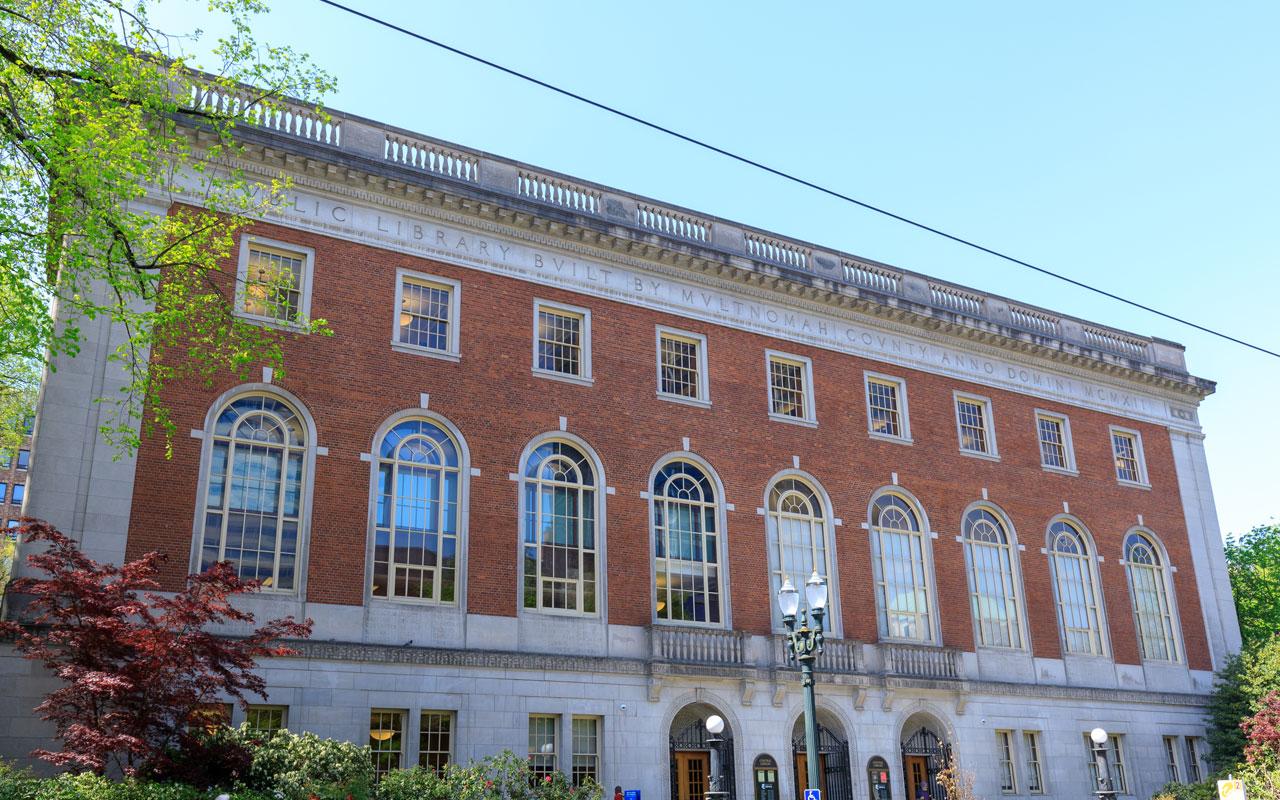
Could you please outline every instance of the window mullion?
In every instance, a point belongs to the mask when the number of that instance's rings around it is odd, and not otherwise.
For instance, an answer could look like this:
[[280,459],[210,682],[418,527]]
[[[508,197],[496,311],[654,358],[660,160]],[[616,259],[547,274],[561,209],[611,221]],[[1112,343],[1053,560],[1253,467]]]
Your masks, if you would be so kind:
[[[274,530],[275,529],[272,579],[274,588],[279,589],[279,571],[283,538],[283,528],[285,516],[285,507],[288,479],[290,448],[284,445],[280,450],[281,456],[279,483],[277,494],[277,501]],[[295,566],[295,579],[296,581],[297,566]]]

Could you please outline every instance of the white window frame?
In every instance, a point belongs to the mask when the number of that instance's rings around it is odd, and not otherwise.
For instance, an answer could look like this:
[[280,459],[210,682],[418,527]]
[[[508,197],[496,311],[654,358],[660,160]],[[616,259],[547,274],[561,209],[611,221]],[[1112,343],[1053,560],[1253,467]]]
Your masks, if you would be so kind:
[[[1015,731],[1010,729],[997,729],[995,732],[998,751],[997,760],[1001,771],[999,778],[1001,785],[1001,794],[1008,795],[1018,794],[1018,755],[1014,735]],[[1010,787],[1005,789],[1003,771],[1007,765]]]
[[[281,726],[277,730],[288,730],[289,720],[289,706],[277,704],[250,704],[245,711],[245,724],[249,724],[249,715],[254,712],[268,712],[281,711]],[[260,728],[255,728],[255,730],[265,730]]]
[[[1035,429],[1037,450],[1040,455],[1040,464],[1043,470],[1064,475],[1078,476],[1078,468],[1076,462],[1073,445],[1069,417],[1063,414],[1042,409],[1035,409]],[[1062,467],[1053,466],[1045,463],[1041,444],[1040,429],[1040,419],[1058,422],[1061,427],[1066,466]]]
[[1189,782],[1201,782],[1204,778],[1204,771],[1203,756],[1201,750],[1202,737],[1194,736],[1185,736],[1184,740],[1187,762],[1186,771],[1188,779],[1194,778],[1194,781],[1188,780]]
[[[867,416],[867,426],[868,434],[873,438],[885,441],[908,444],[913,444],[910,426],[910,419],[907,396],[907,383],[905,379],[887,374],[870,371],[864,371],[864,403]],[[872,412],[870,386],[874,382],[896,384],[897,392],[899,426],[901,430],[900,436],[875,431],[872,425]]]
[[[299,332],[305,331],[311,319],[311,302],[314,270],[315,252],[313,248],[250,234],[241,235],[234,294],[233,317],[284,330]],[[302,257],[304,262],[299,290],[299,300],[297,318],[293,320],[282,320],[278,318],[249,313],[245,309],[245,289],[247,285],[249,252],[252,244],[293,253]]]
[[[562,770],[562,761],[564,754],[564,740],[562,728],[563,720],[562,715],[558,713],[550,713],[532,712],[527,715],[527,723],[530,727],[535,719],[551,721],[552,741],[551,743],[553,747],[551,768],[553,772]],[[526,747],[527,755],[530,760],[536,755],[544,755],[540,749],[537,753],[528,750],[528,734],[532,732],[526,727]],[[530,765],[530,772],[533,773],[533,769]]]
[[[533,325],[531,341],[531,370],[534,375],[579,385],[593,386],[591,334],[591,311],[587,308],[536,298],[533,304]],[[542,311],[564,315],[578,316],[581,320],[580,344],[580,370],[578,376],[540,368],[538,364],[539,328],[539,318]]]
[[[401,268],[396,270],[395,301],[393,309],[391,346],[394,350],[457,362],[460,358],[460,305],[461,283],[456,280],[413,270]],[[404,342],[400,340],[401,327],[400,322],[404,285],[406,281],[445,290],[449,293],[446,349],[436,349]]]
[[[707,362],[707,339],[705,335],[692,332],[659,325],[655,331],[656,365],[656,396],[669,401],[702,407],[711,407],[711,402],[709,391],[709,374]],[[682,340],[696,345],[698,391],[696,398],[663,392],[662,341],[664,337]]]
[[1042,795],[1047,793],[1046,771],[1044,767],[1044,740],[1041,730],[1022,730],[1023,747],[1026,751],[1026,764],[1029,772],[1035,772],[1040,787],[1033,789],[1028,780],[1027,794]]
[[[1126,762],[1125,734],[1108,732],[1108,741],[1106,745],[1109,771],[1112,782],[1112,787],[1118,795],[1131,795],[1129,766]],[[1097,773],[1093,752],[1094,746],[1089,732],[1085,732],[1082,737],[1086,748],[1087,766],[1090,782],[1096,785],[1097,781]]]
[[[765,354],[766,382],[766,394],[768,417],[772,420],[809,427],[817,427],[812,362],[808,357],[770,349],[766,349]],[[786,362],[803,367],[803,382],[802,393],[804,406],[802,418],[775,413],[773,409],[773,396],[772,365],[774,361]]]
[[[595,776],[591,779],[598,784],[603,774],[603,717],[595,715],[589,715],[575,714],[570,716],[568,736],[569,742],[569,770],[566,774],[573,786],[575,762],[579,756],[594,757]],[[594,738],[595,742],[595,751],[591,753],[579,753],[577,747],[577,740],[574,734],[573,725],[580,720],[593,722],[595,726]]]
[[[392,771],[405,769],[406,765],[410,732],[408,728],[409,713],[407,709],[400,709],[377,707],[370,708],[368,723],[372,724],[372,718],[374,714],[382,714],[393,715],[399,719],[400,727],[400,745],[398,753],[398,764],[394,769],[378,774],[375,767],[375,781],[380,780],[381,775],[388,774]],[[372,737],[371,733],[373,729],[367,726],[365,737],[366,742]],[[380,750],[371,752],[371,755],[381,753],[389,754],[395,752],[390,750]],[[379,728],[380,731],[386,728]]]
[[[718,474],[703,460],[691,454],[679,454],[661,459],[651,471],[646,496],[649,501],[649,554],[651,565],[652,624],[666,626],[687,626],[708,629],[731,629],[731,621],[729,617],[729,589],[726,545],[727,541],[726,512],[723,496],[723,488]],[[717,561],[714,565],[717,570],[720,587],[717,600],[719,621],[678,620],[659,616],[658,605],[660,598],[656,581],[661,572],[656,554],[656,538],[658,533],[657,510],[660,504],[671,502],[668,497],[654,492],[654,484],[659,473],[670,465],[682,462],[703,472],[715,495],[713,504],[702,501],[699,505],[713,507],[715,516]],[[670,575],[670,562],[680,559],[672,559],[669,548],[663,560]],[[664,536],[669,532],[664,529]]]
[[[466,583],[465,577],[468,548],[470,469],[469,449],[456,426],[440,415],[424,410],[414,410],[395,414],[382,424],[373,441],[369,456],[371,467],[368,516],[368,548],[366,556],[366,602],[404,604],[440,608],[463,608]],[[387,436],[400,424],[414,421],[425,422],[441,430],[448,436],[457,452],[459,464],[457,468],[437,467],[441,476],[454,471],[458,476],[458,495],[456,500],[458,520],[455,545],[456,573],[454,577],[454,601],[442,601],[438,596],[434,599],[395,595],[392,590],[395,561],[389,555],[388,566],[388,584],[385,594],[375,594],[373,590],[376,559],[378,487],[379,472],[383,464],[391,463],[394,471],[407,464],[394,457],[388,459],[381,457],[381,448]],[[389,539],[393,550],[395,539],[393,534]],[[441,503],[447,501],[442,488]],[[444,536],[442,531],[438,541],[444,541]],[[400,499],[397,486],[396,500]]]
[[[959,450],[962,455],[986,460],[999,461],[1000,457],[997,444],[993,414],[993,405],[990,398],[956,389],[953,393],[953,407],[956,424]],[[964,446],[964,433],[960,416],[960,404],[963,401],[981,406],[983,411],[983,429],[987,442],[987,449],[983,451],[968,449]]]
[[1182,764],[1182,758],[1179,752],[1182,748],[1183,743],[1181,737],[1165,735],[1162,739],[1166,764],[1166,768],[1171,768],[1174,773],[1170,778],[1171,782],[1182,783],[1184,770]]
[[[607,621],[607,572],[606,499],[610,489],[606,481],[603,466],[595,450],[580,438],[568,433],[558,433],[536,436],[522,451],[518,465],[519,472],[512,475],[519,488],[517,552],[518,565],[516,591],[517,614],[541,614],[586,620]],[[581,560],[579,564],[580,576],[577,580],[577,608],[561,609],[542,605],[542,586],[535,574],[536,602],[532,607],[525,604],[525,584],[528,573],[524,569],[526,548],[530,546],[525,540],[528,509],[526,498],[526,489],[530,481],[541,487],[545,483],[537,478],[531,478],[524,474],[530,458],[543,445],[558,442],[577,450],[594,473],[595,483],[589,486],[580,483],[575,486],[581,492],[591,492],[595,541],[593,552],[596,558],[595,589],[595,611],[578,610],[585,605],[585,578],[581,577]],[[539,564],[544,540],[539,538],[534,546],[539,554]],[[651,544],[648,558],[652,558]],[[579,545],[579,553],[585,552]]]
[[[941,640],[938,599],[932,543],[935,536],[923,506],[915,496],[898,485],[883,487],[874,492],[868,506],[866,526],[872,562],[872,581],[877,619],[879,641],[921,645],[937,645]],[[916,611],[916,617],[923,616],[927,618],[923,637],[906,637],[893,634],[889,622],[890,609],[885,601],[887,594],[881,587],[887,588],[890,581],[886,568],[885,532],[891,535],[906,536],[909,544],[915,538],[919,538],[921,581],[918,585],[914,580],[914,561],[912,565],[912,591],[923,593],[923,611]],[[916,519],[919,531],[885,527],[874,524],[876,503],[885,495],[895,495],[907,505]]]
[[[807,547],[813,548],[812,536],[815,524],[820,530],[823,551],[823,573],[828,585],[828,602],[824,624],[831,635],[839,637],[841,628],[840,600],[838,586],[838,562],[835,556],[835,528],[838,523],[833,514],[830,498],[822,484],[809,474],[792,469],[783,471],[773,476],[767,484],[759,512],[764,518],[766,529],[767,562],[770,593],[775,594],[789,575],[783,557],[786,546],[782,524],[785,519],[799,520],[808,525],[811,537]],[[804,486],[813,497],[811,513],[805,517],[783,511],[779,504],[773,502],[775,492],[782,481],[793,481]],[[785,631],[781,614],[776,603],[770,603],[772,627],[776,634]],[[726,592],[726,608],[733,598]],[[732,628],[726,612],[726,627]],[[727,552],[724,556],[727,564]]]
[[[417,753],[413,764],[425,770],[430,768],[422,764],[422,760],[425,753],[437,754],[443,752],[446,757],[446,764],[456,763],[456,743],[458,728],[456,711],[449,709],[420,708],[416,710],[417,726]],[[429,715],[434,716],[442,716],[447,718],[449,726],[448,737],[448,749],[444,751],[436,750],[425,751],[422,732],[423,719]]]
[[[1105,599],[1102,590],[1096,541],[1088,528],[1077,518],[1063,513],[1050,519],[1046,529],[1046,548],[1042,551],[1047,557],[1060,638],[1061,651],[1064,656],[1105,659],[1112,657]],[[1059,578],[1057,558],[1077,559],[1082,572],[1082,577],[1088,577],[1091,595],[1083,598],[1088,612],[1091,607],[1098,626],[1096,640],[1098,652],[1078,652],[1070,650],[1067,621],[1063,613],[1063,607],[1069,602],[1063,596]],[[1059,554],[1054,548],[1056,537],[1053,526],[1060,521],[1075,532],[1086,552],[1078,556]]]
[[[192,435],[202,440],[200,467],[192,532],[192,543],[189,561],[191,572],[201,572],[208,496],[212,475],[213,455],[218,417],[232,404],[246,397],[263,395],[282,403],[293,411],[305,430],[305,443],[301,449],[303,456],[298,536],[295,567],[295,584],[293,589],[285,590],[263,587],[258,591],[281,596],[306,596],[311,515],[317,455],[325,450],[318,445],[316,428],[309,410],[295,395],[270,384],[246,383],[229,389],[213,402],[206,413],[205,426],[198,431],[192,431]],[[225,530],[220,548],[225,545]],[[234,442],[234,436],[222,437]]]
[[[1118,483],[1125,486],[1147,489],[1151,489],[1147,470],[1141,432],[1136,430],[1116,425],[1110,425],[1108,429],[1108,443],[1111,455],[1111,460],[1114,474]],[[1114,441],[1115,434],[1131,436],[1134,442],[1135,454],[1139,479],[1135,482],[1121,477],[1115,463],[1117,456]]]
[[[992,502],[982,501],[968,506],[961,518],[961,533],[956,538],[963,546],[974,632],[974,642],[977,647],[1008,652],[1025,652],[1028,648],[1029,638],[1027,634],[1025,602],[1017,538],[1007,514]],[[1007,559],[1009,571],[1006,577],[1001,564],[1001,585],[1006,591],[1001,599],[1006,603],[1012,600],[1014,618],[1006,623],[1011,643],[1016,638],[1016,643],[1005,645],[984,642],[982,618],[975,608],[981,595],[978,583],[979,555],[987,552],[984,548],[995,548],[998,560],[1002,553]],[[976,511],[983,511],[995,517],[1004,540],[1002,545],[976,541],[969,536],[969,516]]]
[[[1185,661],[1185,646],[1182,640],[1182,630],[1177,606],[1173,576],[1176,571],[1160,538],[1147,527],[1134,527],[1125,532],[1122,542],[1122,557],[1119,563],[1124,568],[1129,591],[1130,607],[1133,617],[1134,631],[1142,661],[1166,664],[1179,664]],[[1143,652],[1143,639],[1134,569],[1148,570],[1152,572],[1165,607],[1160,610],[1162,629],[1167,622],[1169,637],[1167,650],[1172,651],[1172,658],[1147,657]],[[1129,560],[1129,539],[1136,534],[1144,540],[1160,563],[1156,565],[1136,564]]]

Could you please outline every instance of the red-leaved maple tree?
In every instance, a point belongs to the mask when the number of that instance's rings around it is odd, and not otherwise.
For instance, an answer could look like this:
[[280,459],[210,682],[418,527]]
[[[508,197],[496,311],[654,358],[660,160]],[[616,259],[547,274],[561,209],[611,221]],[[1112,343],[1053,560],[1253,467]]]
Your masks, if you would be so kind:
[[294,655],[280,640],[309,637],[312,623],[290,617],[269,621],[240,639],[217,635],[208,629],[224,622],[253,626],[253,616],[232,606],[233,597],[257,590],[257,583],[240,581],[231,563],[221,563],[188,578],[184,589],[174,594],[161,594],[155,576],[164,555],[153,552],[119,566],[100,564],[84,555],[73,541],[45,522],[26,520],[20,532],[26,542],[47,542],[47,548],[27,559],[47,577],[14,580],[9,591],[28,597],[20,622],[0,623],[0,630],[12,636],[23,656],[41,662],[62,682],[34,711],[56,725],[61,751],[37,750],[33,755],[57,765],[101,773],[112,767],[130,775],[148,772],[173,755],[187,737],[189,723],[206,704],[230,697],[245,703],[246,694],[265,696],[265,681],[254,672],[256,658]]

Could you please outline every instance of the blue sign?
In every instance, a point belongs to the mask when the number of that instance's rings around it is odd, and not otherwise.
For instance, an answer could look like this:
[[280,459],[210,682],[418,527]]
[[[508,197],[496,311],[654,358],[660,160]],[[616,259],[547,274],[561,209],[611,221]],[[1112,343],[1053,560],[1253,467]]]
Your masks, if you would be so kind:
[[803,800],[821,800],[821,794],[820,789],[806,789],[804,792],[804,796]]
[[641,800],[641,790],[633,789],[624,791],[624,800]]

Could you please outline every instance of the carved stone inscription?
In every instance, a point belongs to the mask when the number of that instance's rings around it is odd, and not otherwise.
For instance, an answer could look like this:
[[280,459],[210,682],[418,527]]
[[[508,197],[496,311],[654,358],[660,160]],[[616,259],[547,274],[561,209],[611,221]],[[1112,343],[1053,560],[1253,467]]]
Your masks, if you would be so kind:
[[1185,428],[1187,415],[1173,415],[1166,401],[1111,386],[960,350],[926,340],[886,332],[827,315],[808,312],[614,264],[607,264],[507,239],[304,192],[294,192],[276,208],[280,222],[314,228],[340,236],[582,292],[638,304],[795,341],[1040,396],[1082,406]]

